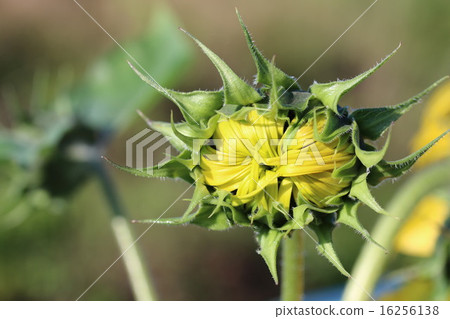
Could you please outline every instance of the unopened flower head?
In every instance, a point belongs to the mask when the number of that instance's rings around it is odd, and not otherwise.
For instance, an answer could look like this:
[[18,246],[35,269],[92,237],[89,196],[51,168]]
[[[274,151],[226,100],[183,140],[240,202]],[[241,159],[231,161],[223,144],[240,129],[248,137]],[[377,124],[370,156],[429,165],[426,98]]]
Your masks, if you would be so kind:
[[[319,207],[326,207],[332,199],[350,185],[352,177],[341,178],[333,177],[333,171],[342,167],[354,157],[354,149],[348,135],[344,138],[327,143],[314,140],[314,126],[312,117],[300,124],[300,118],[270,118],[264,111],[250,110],[244,120],[226,119],[219,122],[213,136],[215,144],[205,148],[200,165],[205,184],[230,193],[231,204],[235,206],[243,205],[250,208],[252,212],[250,216],[253,220],[264,218],[269,220],[278,217],[283,220],[280,215],[285,215],[285,221],[290,221],[289,209],[305,203]],[[316,118],[317,128],[322,129],[327,119],[322,114]]]
[[146,176],[180,178],[195,185],[194,195],[185,214],[180,217],[147,221],[168,224],[193,224],[215,230],[222,230],[237,225],[253,228],[260,247],[259,251],[277,282],[276,253],[281,240],[291,232],[309,227],[317,234],[317,250],[343,273],[348,276],[333,248],[331,234],[336,224],[341,223],[354,229],[367,239],[373,241],[368,233],[359,222],[356,213],[357,207],[362,203],[379,213],[385,213],[370,193],[369,186],[378,184],[385,179],[399,177],[409,169],[442,135],[406,158],[392,162],[383,160],[390,138],[388,133],[383,146],[377,149],[369,142],[379,139],[395,121],[423,96],[436,86],[438,82],[412,98],[394,106],[351,110],[339,104],[340,98],[379,68],[393,53],[371,69],[349,80],[314,84],[304,91],[294,79],[276,67],[273,60],[267,60],[256,47],[245,25],[239,17],[249,49],[257,68],[256,87],[251,86],[236,75],[218,56],[189,34],[216,67],[223,81],[223,88],[217,91],[179,92],[164,88],[135,69],[136,73],[145,81],[175,103],[183,114],[185,121],[180,123],[148,122],[151,128],[163,134],[180,153],[164,164],[143,171],[117,166],[124,170]]

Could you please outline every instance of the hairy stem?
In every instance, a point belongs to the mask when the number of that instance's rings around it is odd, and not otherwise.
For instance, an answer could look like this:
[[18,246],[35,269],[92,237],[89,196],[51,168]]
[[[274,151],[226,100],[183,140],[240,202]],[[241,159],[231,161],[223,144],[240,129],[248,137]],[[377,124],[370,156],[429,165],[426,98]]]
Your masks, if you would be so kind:
[[[387,210],[391,216],[382,216],[376,224],[372,232],[373,238],[387,249],[388,251],[392,249],[393,240],[403,222],[406,220],[419,200],[430,192],[440,187],[449,183],[450,177],[450,161],[447,160],[424,170],[409,179],[399,191],[395,195],[389,204]],[[343,300],[368,300],[368,293],[372,292],[387,263],[389,256],[385,254],[383,250],[372,244],[367,241],[359,255],[352,272],[353,280],[348,281],[344,291]],[[401,220],[395,220],[392,215]]]
[[304,287],[304,272],[303,231],[299,230],[293,232],[291,237],[283,240],[282,247],[282,259],[281,294],[281,300],[286,301],[297,301],[303,299]]
[[140,250],[135,242],[135,237],[131,228],[130,223],[121,204],[112,180],[103,164],[104,163],[95,163],[94,167],[100,182],[106,198],[111,208],[112,215],[111,218],[111,226],[118,245],[121,252],[131,287],[135,300],[142,301],[147,301],[156,300],[156,295],[146,265],[142,256]]

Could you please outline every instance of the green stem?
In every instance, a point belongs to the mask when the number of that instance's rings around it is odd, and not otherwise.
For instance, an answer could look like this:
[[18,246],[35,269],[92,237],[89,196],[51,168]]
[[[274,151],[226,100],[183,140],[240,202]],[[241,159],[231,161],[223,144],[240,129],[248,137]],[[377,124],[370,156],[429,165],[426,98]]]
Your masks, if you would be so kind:
[[[450,162],[448,160],[430,167],[411,177],[397,193],[388,206],[387,209],[391,216],[382,216],[376,224],[372,232],[373,238],[389,251],[392,249],[393,240],[404,220],[406,220],[413,209],[420,199],[430,192],[440,187],[449,183],[450,177]],[[354,280],[349,280],[344,291],[343,300],[369,300],[368,293],[372,292],[376,284],[384,269],[389,257],[383,250],[372,244],[367,242],[359,255],[352,272],[352,276]],[[395,220],[392,216],[398,217],[401,220]]]
[[286,301],[295,301],[302,300],[304,291],[304,275],[303,234],[303,230],[299,230],[293,232],[291,237],[283,240],[282,247],[282,259],[281,294],[281,300]]
[[122,258],[124,262],[135,300],[140,301],[147,301],[156,300],[156,295],[143,258],[135,240],[135,237],[131,228],[130,223],[121,204],[112,180],[103,164],[104,163],[94,163],[94,167],[100,182],[106,198],[111,208],[112,213],[111,220],[111,226],[120,250],[123,254]]

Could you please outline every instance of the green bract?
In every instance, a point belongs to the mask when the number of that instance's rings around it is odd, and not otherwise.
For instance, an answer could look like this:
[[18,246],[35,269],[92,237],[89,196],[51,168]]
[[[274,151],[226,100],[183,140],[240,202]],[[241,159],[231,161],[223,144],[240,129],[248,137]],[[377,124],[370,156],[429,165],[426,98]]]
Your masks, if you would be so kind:
[[[370,193],[368,185],[377,185],[385,179],[399,177],[411,167],[417,159],[441,138],[443,134],[415,153],[397,161],[387,161],[383,159],[390,141],[389,133],[383,147],[377,149],[368,141],[378,139],[402,115],[414,104],[443,80],[438,81],[414,97],[398,105],[385,107],[351,110],[338,104],[341,97],[373,73],[393,55],[397,49],[380,63],[368,71],[352,79],[327,83],[314,83],[307,91],[302,90],[293,77],[287,75],[264,57],[256,47],[246,27],[238,15],[252,56],[257,68],[257,89],[241,79],[214,53],[192,36],[188,34],[199,46],[216,67],[223,81],[223,89],[216,91],[197,91],[186,93],[166,89],[134,68],[135,72],[146,82],[176,104],[185,118],[185,122],[177,123],[149,122],[150,128],[163,134],[180,153],[164,164],[144,169],[136,169],[114,165],[121,169],[140,176],[179,178],[195,185],[195,191],[188,209],[182,217],[139,221],[166,224],[193,224],[215,230],[223,230],[238,225],[253,229],[260,247],[260,252],[277,283],[276,257],[278,247],[282,239],[293,231],[308,228],[314,231],[318,239],[317,248],[343,275],[349,275],[340,262],[332,246],[332,232],[338,222],[344,224],[359,232],[364,238],[374,242],[369,233],[358,221],[357,209],[361,202],[379,213],[386,214]],[[274,153],[270,156],[258,156],[248,148],[252,167],[244,165],[232,175],[230,165],[218,162],[220,169],[214,170],[209,162],[208,156],[225,151],[216,143],[214,148],[208,145],[210,139],[220,137],[224,140],[235,138],[240,142],[252,132],[267,134],[280,134],[281,148],[267,146],[266,153]],[[313,144],[320,150],[335,150],[323,162],[310,167],[311,172],[305,173],[306,167],[301,164],[296,167],[273,162],[283,155],[289,141],[304,141],[299,136],[310,136],[313,142],[296,150],[300,152]],[[256,177],[252,180],[241,176],[248,169]],[[336,163],[336,155],[342,162]]]

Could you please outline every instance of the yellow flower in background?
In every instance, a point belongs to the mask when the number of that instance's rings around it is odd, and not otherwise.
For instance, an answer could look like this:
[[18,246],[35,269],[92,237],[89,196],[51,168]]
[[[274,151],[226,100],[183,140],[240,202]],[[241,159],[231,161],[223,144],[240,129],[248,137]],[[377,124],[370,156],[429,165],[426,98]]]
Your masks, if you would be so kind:
[[445,221],[449,216],[450,209],[447,201],[446,200],[434,195],[429,195],[424,197],[415,208],[410,217],[401,228],[395,239],[394,246],[395,250],[404,254],[419,257],[430,257],[434,252],[437,241],[441,233]]
[[[437,90],[431,97],[422,116],[422,122],[418,132],[414,139],[412,144],[414,149],[421,147],[426,144],[434,136],[436,136],[449,129],[450,129],[450,82],[449,81]],[[422,167],[436,161],[450,157],[450,139],[445,136],[434,148],[419,159],[416,167]]]

